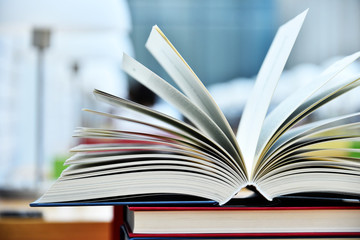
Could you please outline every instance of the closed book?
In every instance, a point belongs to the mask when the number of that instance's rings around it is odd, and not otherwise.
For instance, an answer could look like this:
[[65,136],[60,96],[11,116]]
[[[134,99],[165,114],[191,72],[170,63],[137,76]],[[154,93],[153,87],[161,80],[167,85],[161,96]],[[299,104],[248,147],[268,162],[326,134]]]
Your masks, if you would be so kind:
[[132,233],[142,236],[172,236],[183,237],[188,236],[197,237],[210,234],[212,236],[218,235],[237,236],[290,236],[300,235],[303,236],[323,236],[327,235],[340,236],[346,235],[353,236],[360,236],[360,206],[328,206],[298,207],[294,206],[288,207],[148,207],[130,206],[126,208],[125,217],[127,223]]

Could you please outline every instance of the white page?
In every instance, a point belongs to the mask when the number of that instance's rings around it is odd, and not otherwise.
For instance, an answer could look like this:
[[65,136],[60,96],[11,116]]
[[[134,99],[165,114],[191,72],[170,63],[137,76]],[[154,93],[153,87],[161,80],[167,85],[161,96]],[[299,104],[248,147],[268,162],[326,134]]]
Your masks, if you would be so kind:
[[[307,100],[304,104],[300,106],[300,109],[298,109],[294,112],[296,113],[294,118],[287,122],[287,124],[281,128],[285,128],[288,124],[290,128],[290,126],[296,123],[295,119],[299,118],[300,119],[315,110],[322,105],[325,104],[340,95],[352,89],[360,84],[359,78],[354,78],[357,80],[350,78],[346,83],[353,82],[350,84],[339,84],[343,87],[333,87],[333,89],[327,89],[327,91],[323,91],[319,94],[312,97],[312,99]],[[259,166],[265,164],[272,159],[263,158],[262,156],[262,160],[255,163],[254,170],[254,176],[257,175],[257,171],[259,170]],[[340,126],[337,126],[338,129],[343,128],[349,128],[350,132],[354,130],[347,126]],[[276,145],[277,139],[272,146]],[[349,137],[344,135],[343,138]],[[332,139],[331,135],[328,139]],[[323,141],[327,140],[325,137]],[[267,156],[268,151],[267,149],[266,154]],[[272,149],[270,147],[269,151]],[[333,129],[335,130],[335,126]],[[278,135],[281,136],[281,134]],[[264,161],[263,161],[265,159],[265,163]],[[341,136],[336,136],[339,137]]]
[[[262,162],[262,166],[258,166],[255,172],[254,177],[254,181],[258,181],[260,175],[267,171],[277,171],[275,166],[289,164],[295,158],[302,155],[318,149],[325,148],[324,145],[328,145],[328,150],[332,149],[332,147],[338,143],[343,142],[350,143],[351,140],[355,140],[360,137],[359,133],[360,127],[360,123],[352,123],[352,124],[337,126],[339,127],[331,127],[310,133],[304,136],[299,136],[292,142],[288,142],[276,150],[278,152],[273,152],[273,155],[266,159],[266,161]],[[334,153],[328,156],[322,155],[324,157],[337,157]],[[321,157],[321,155],[312,155],[313,158]],[[348,152],[352,151],[349,149],[343,151],[343,153]],[[346,161],[346,157],[342,155],[343,160]],[[336,132],[336,136],[332,136],[333,132]],[[319,134],[323,133],[323,136],[319,136]],[[339,153],[341,148],[337,148]],[[340,146],[344,146],[344,144],[340,144]],[[273,170],[268,170],[271,168]]]
[[341,126],[349,124],[357,121],[360,117],[360,113],[353,113],[355,114],[350,114],[336,117],[318,121],[307,124],[291,129],[282,135],[274,144],[266,154],[266,158],[270,157],[273,153],[286,146],[300,140],[301,138],[308,137],[313,134],[327,129]]
[[[76,135],[77,137],[88,138],[98,137],[101,138],[112,138],[124,140],[131,140],[145,142],[149,144],[145,144],[153,149],[155,148],[155,144],[159,144],[163,146],[174,147],[183,149],[188,149],[188,151],[192,151],[193,155],[198,154],[206,156],[219,164],[224,166],[228,169],[229,173],[233,173],[237,178],[241,178],[242,174],[239,171],[236,165],[228,159],[231,156],[225,155],[212,145],[209,144],[191,136],[188,137],[170,130],[154,125],[152,126],[166,132],[181,138],[181,139],[174,138],[167,136],[156,135],[140,133],[136,132],[127,132],[115,130],[104,129],[82,128],[77,131]],[[115,115],[92,111],[94,113],[103,115],[109,117],[118,119],[122,117],[120,117]],[[90,144],[91,148],[96,151],[99,151],[98,145]],[[123,148],[128,148],[129,144],[120,144],[122,146],[126,146]],[[78,151],[79,146],[70,150]],[[139,148],[139,144],[132,145],[133,146]],[[72,158],[70,158],[64,163],[66,164]],[[242,182],[247,179],[242,178]],[[104,145],[109,146],[109,143]],[[145,147],[140,147],[143,149]]]
[[176,128],[176,131],[157,125],[133,119],[129,119],[127,118],[106,113],[103,113],[87,109],[84,110],[90,112],[118,119],[132,122],[142,124],[179,136],[183,137],[204,146],[205,142],[209,147],[211,145],[214,151],[222,156],[226,155],[226,158],[222,158],[230,164],[233,168],[237,170],[242,178],[246,179],[243,170],[241,170],[239,165],[234,161],[229,152],[225,150],[222,146],[212,139],[208,137],[202,132],[188,124],[172,117],[142,105],[112,95],[95,89],[94,93],[97,99],[108,103],[117,106],[121,106],[138,112],[154,118],[170,125]]
[[258,74],[253,91],[248,100],[245,107],[238,130],[237,137],[245,162],[246,168],[248,172],[248,176],[251,176],[251,172],[254,164],[254,159],[256,148],[260,134],[261,129],[274,91],[289,55],[297,37],[308,10],[307,10],[302,13],[279,28],[279,29]]
[[185,94],[194,104],[205,112],[216,123],[229,139],[237,150],[240,152],[236,138],[227,120],[214,100],[200,80],[194,72],[159,28],[158,26],[154,26],[148,39],[146,45],[147,48],[166,71]]
[[205,143],[210,144],[220,150],[224,153],[226,153],[228,158],[231,157],[224,148],[212,139],[207,137],[204,133],[200,131],[196,128],[191,125],[170,116],[145,106],[131,101],[126,99],[121,98],[96,89],[95,88],[94,93],[96,98],[101,101],[108,103],[117,107],[123,107],[140,113],[151,117],[164,123],[169,125],[177,130],[173,130],[170,128],[147,122],[142,121],[137,119],[128,118],[107,113],[104,113],[88,109],[82,109],[85,111],[91,112],[97,114],[103,115],[109,117],[140,124],[152,127],[153,128],[188,139],[201,145]]
[[[72,149],[72,151],[81,154],[85,154],[81,156],[88,156],[92,157],[92,154],[97,155],[124,155],[142,154],[151,151],[166,153],[173,153],[181,155],[185,155],[202,159],[206,159],[212,162],[217,162],[217,160],[212,158],[212,156],[208,154],[197,149],[190,148],[185,145],[179,144],[172,144],[171,146],[165,145],[160,142],[154,141],[147,141],[151,144],[143,144],[139,146],[139,144],[134,145],[124,144],[119,144],[119,146],[105,147],[107,146],[99,147],[94,147],[90,145],[86,146],[79,146]],[[101,154],[96,153],[101,150]]]
[[83,178],[66,181],[61,181],[60,177],[51,187],[37,202],[56,202],[75,201],[108,197],[145,194],[162,193],[173,193],[193,195],[213,200],[223,204],[227,202],[232,196],[234,187],[228,184],[223,182],[215,177],[198,173],[179,171],[166,170],[155,172],[135,172],[129,173],[104,175],[95,177]]
[[[315,93],[308,99],[301,104],[298,108],[294,110],[292,114],[283,122],[278,130],[272,138],[267,143],[269,148],[275,141],[277,141],[280,136],[295,124],[302,119],[317,109],[338,97],[347,92],[359,86],[360,84],[360,75],[359,75],[348,78],[344,81],[340,78],[335,78],[334,81],[337,85],[331,86],[327,85],[320,89]],[[267,120],[264,121],[267,123]],[[267,150],[267,148],[263,150]]]
[[[202,133],[202,132],[190,125],[165,114],[154,110],[150,108],[125,99],[123,99],[101,91],[99,90],[94,90],[94,93],[97,99],[108,103],[118,107],[124,107],[148,116],[152,117],[176,128],[176,130],[171,129],[166,127],[146,122],[140,120],[132,119],[107,113],[99,112],[87,109],[83,110],[89,112],[102,115],[108,117],[131,122],[148,126],[171,134],[189,140],[194,143],[199,147],[205,148],[212,151],[216,157],[220,158],[231,166],[238,172],[240,177],[246,179],[244,173],[232,158],[230,154],[220,145],[212,139],[209,138]],[[104,129],[99,129],[100,132],[104,131]]]
[[[106,165],[91,165],[90,167],[76,168],[75,170],[71,167],[67,168],[67,170],[63,172],[62,177],[62,181],[67,180],[86,177],[93,177],[110,174],[119,174],[128,172],[133,171],[149,171],[168,170],[176,168],[177,171],[189,171],[201,173],[206,175],[210,175],[214,176],[231,185],[237,186],[239,183],[235,182],[230,178],[217,166],[213,164],[203,161],[189,157],[180,158],[174,158],[174,155],[166,155],[170,158],[167,159],[166,156],[162,156],[163,160],[148,160],[138,157],[144,161],[138,161],[122,163],[114,163]],[[156,155],[152,156],[147,156],[147,157],[156,159]]]
[[175,88],[157,75],[128,55],[124,54],[123,59],[123,70],[128,74],[151,90],[166,101],[174,106],[195,125],[206,135],[211,138],[219,144],[225,149],[226,149],[240,167],[244,169],[243,163],[238,152],[224,133],[208,115],[202,110],[192,103],[193,102]]
[[[122,134],[114,130],[108,130],[102,134],[103,129],[93,129],[89,128],[80,136],[86,138],[97,136],[100,137],[109,137],[113,136],[115,139],[130,140],[134,140],[148,143],[141,146],[138,144],[116,144],[121,147],[104,147],[110,144],[93,144],[74,147],[72,150],[77,153],[65,161],[65,165],[83,163],[91,163],[98,162],[101,157],[113,156],[107,159],[111,160],[112,157],[122,158],[133,158],[135,162],[143,156],[149,152],[138,151],[135,149],[160,151],[177,153],[173,157],[181,157],[178,154],[191,156],[196,159],[209,161],[222,168],[224,172],[233,179],[243,184],[246,180],[232,163],[219,152],[210,145],[194,146],[186,142],[180,141],[177,139],[159,136],[153,139],[142,138],[140,137],[132,138],[130,134],[126,134],[123,138]],[[131,152],[118,151],[112,152],[117,149],[130,150]],[[140,133],[135,133],[135,135],[143,135]],[[96,135],[92,135],[94,131]],[[167,139],[167,141],[163,141],[163,139]],[[211,154],[207,153],[211,150]],[[109,145],[114,146],[114,143]],[[106,152],[97,152],[99,151],[104,151]],[[126,135],[130,135],[127,138]],[[222,156],[220,158],[218,154]]]
[[[329,81],[334,79],[336,75],[340,72],[350,64],[360,57],[360,52],[357,52],[338,61],[332,65],[322,74],[316,79],[312,81],[307,85],[299,89],[294,93],[284,100],[269,114],[265,120],[263,128],[260,135],[258,146],[256,153],[257,158],[261,157],[264,152],[265,148],[271,139],[274,135],[280,128],[289,117],[296,112],[300,114],[299,108],[304,104],[309,105],[309,102],[314,101],[318,99],[319,101],[321,95],[324,95],[324,93],[330,91],[332,86],[333,88],[334,82],[327,86],[326,85]],[[349,90],[345,87],[344,91]],[[349,77],[348,81],[352,81]],[[346,81],[345,84],[349,84]],[[340,83],[339,87],[342,85]]]

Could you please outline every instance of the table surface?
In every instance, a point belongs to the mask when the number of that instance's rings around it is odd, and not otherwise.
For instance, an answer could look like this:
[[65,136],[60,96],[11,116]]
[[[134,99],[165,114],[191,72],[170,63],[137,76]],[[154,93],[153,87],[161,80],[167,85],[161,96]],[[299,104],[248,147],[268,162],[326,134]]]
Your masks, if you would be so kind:
[[25,199],[0,199],[0,240],[25,239],[40,239],[53,239],[55,240],[60,239],[95,240],[100,239],[104,240],[111,239],[112,229],[113,209],[111,206],[91,207],[59,207],[37,208],[32,208],[28,205],[33,200]]

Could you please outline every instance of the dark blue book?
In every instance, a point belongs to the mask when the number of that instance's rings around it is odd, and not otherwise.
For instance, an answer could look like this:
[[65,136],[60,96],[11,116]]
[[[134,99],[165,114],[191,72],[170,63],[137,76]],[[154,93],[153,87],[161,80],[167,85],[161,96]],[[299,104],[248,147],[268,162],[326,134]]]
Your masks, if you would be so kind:
[[86,201],[59,202],[48,203],[44,203],[35,201],[30,204],[31,207],[50,207],[73,206],[103,206],[132,205],[144,205],[148,206],[157,205],[179,205],[196,206],[200,205],[207,206],[214,206],[219,204],[214,201],[202,198],[192,196],[169,194],[157,194],[159,195],[136,196],[124,198],[115,198],[97,199]]

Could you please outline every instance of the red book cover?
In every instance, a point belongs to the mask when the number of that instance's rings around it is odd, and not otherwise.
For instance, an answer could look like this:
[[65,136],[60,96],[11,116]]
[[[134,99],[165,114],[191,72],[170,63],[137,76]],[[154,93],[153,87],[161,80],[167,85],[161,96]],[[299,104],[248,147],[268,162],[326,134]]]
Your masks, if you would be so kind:
[[270,211],[287,210],[324,210],[347,209],[360,209],[360,205],[356,206],[290,206],[268,207],[248,207],[244,206],[236,207],[229,206],[231,207],[220,207],[216,206],[212,207],[204,207],[200,206],[192,207],[164,206],[128,206],[129,211],[235,211],[242,211],[257,210],[261,211],[268,210],[266,211],[272,210]]

